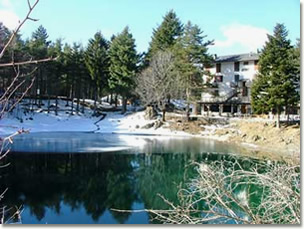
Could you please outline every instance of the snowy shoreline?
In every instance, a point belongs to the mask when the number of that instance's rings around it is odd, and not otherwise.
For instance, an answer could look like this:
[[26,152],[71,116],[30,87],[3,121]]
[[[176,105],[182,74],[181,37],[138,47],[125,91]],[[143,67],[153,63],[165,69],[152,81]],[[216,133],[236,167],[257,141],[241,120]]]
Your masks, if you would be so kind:
[[[280,148],[267,145],[263,142],[253,142],[249,135],[250,130],[245,130],[246,134],[240,133],[239,129],[232,125],[218,125],[212,124],[202,126],[202,131],[195,133],[187,133],[182,127],[180,131],[170,126],[171,120],[165,122],[158,128],[153,127],[157,119],[151,120],[145,120],[145,111],[135,111],[134,107],[129,107],[129,112],[123,114],[117,111],[109,112],[102,112],[107,115],[104,118],[93,116],[93,111],[85,106],[84,113],[78,112],[74,112],[71,116],[71,107],[66,105],[65,101],[59,100],[59,110],[57,117],[52,109],[49,114],[45,106],[32,112],[27,112],[22,103],[19,108],[15,109],[13,113],[0,120],[0,136],[7,136],[21,129],[27,130],[31,133],[63,132],[108,134],[126,136],[134,136],[150,138],[200,138],[215,141],[224,142],[236,145],[254,152],[253,155],[258,151],[273,151],[272,148],[283,151],[284,155],[289,154],[286,147],[291,147],[280,144]],[[239,120],[239,121],[251,123],[254,125],[263,124],[261,120],[249,119],[251,120]],[[241,136],[248,134],[249,142]],[[239,119],[232,118],[233,123]],[[102,106],[110,106],[103,103]],[[290,148],[294,151],[298,151],[296,149]]]
[[44,109],[36,110],[33,112],[26,112],[21,108],[17,113],[17,109],[14,110],[13,114],[9,114],[0,121],[0,136],[4,136],[12,134],[21,129],[27,130],[31,133],[44,132],[89,132],[94,133],[140,135],[163,136],[191,136],[190,134],[179,131],[171,131],[170,129],[161,127],[157,129],[152,128],[146,129],[141,129],[144,126],[156,120],[145,120],[143,111],[139,112],[123,114],[119,112],[105,112],[106,116],[102,121],[99,117],[92,117],[93,111],[90,109],[86,108],[84,113],[79,112],[78,115],[75,111],[73,115],[70,114],[69,107],[65,108],[64,102],[60,101],[60,111],[56,117],[54,110],[49,113]]

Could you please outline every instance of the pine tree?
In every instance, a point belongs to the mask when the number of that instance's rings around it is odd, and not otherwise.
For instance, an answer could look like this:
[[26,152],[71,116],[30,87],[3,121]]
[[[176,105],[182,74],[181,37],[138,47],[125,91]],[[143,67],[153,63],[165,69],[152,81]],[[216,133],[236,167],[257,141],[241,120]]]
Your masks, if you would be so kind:
[[[11,44],[7,49],[7,50],[4,54],[0,60],[1,63],[8,63],[12,61],[16,62],[21,61],[24,59],[25,53],[25,49],[24,51],[25,46],[23,40],[22,42],[21,35],[17,33]],[[0,51],[2,50],[10,37],[12,33],[1,21],[0,23]],[[11,68],[0,68],[0,72],[2,84],[2,89],[4,89],[4,85],[5,83],[9,83],[15,75],[15,71]],[[26,68],[23,66],[21,66],[20,70],[24,70]]]
[[[63,71],[63,59],[64,57],[62,53],[62,41],[61,39],[57,39],[54,43],[51,44],[48,50],[48,55],[50,56],[57,57],[56,61],[53,61],[49,63],[48,64],[49,71],[51,83],[50,82],[52,96],[53,95],[55,95],[55,115],[58,115],[58,96],[60,92],[61,87],[61,83]],[[50,112],[49,108],[51,108],[49,106],[48,111],[49,112]]]
[[72,48],[69,44],[65,44],[63,50],[63,68],[62,83],[64,86],[64,94],[65,94],[67,98],[66,102],[66,106],[68,106],[69,102],[68,97],[69,99],[71,94],[72,78],[72,63],[73,65],[72,58],[72,52],[73,52]]
[[264,114],[270,111],[271,110],[268,104],[269,96],[268,91],[267,93],[268,87],[268,81],[267,77],[262,77],[259,75],[258,75],[252,86],[251,96],[252,98],[251,104],[253,108],[255,113],[260,114]]
[[183,26],[176,14],[173,10],[171,10],[164,16],[163,21],[159,27],[158,25],[158,28],[153,30],[152,40],[150,43],[150,45],[146,58],[149,61],[152,57],[157,51],[165,51],[168,49],[172,48],[176,42],[177,38],[182,35],[183,31]]
[[34,40],[39,41],[44,44],[44,43],[48,43],[49,44],[48,40],[47,42],[48,37],[49,37],[45,28],[44,28],[41,24],[35,32],[33,32],[32,37]]
[[94,39],[90,39],[89,42],[87,49],[85,53],[85,63],[86,65],[92,80],[95,86],[94,105],[94,110],[96,113],[96,100],[97,102],[99,96],[101,96],[104,91],[107,87],[107,82],[109,75],[109,58],[108,53],[109,45],[108,41],[104,38],[100,32],[97,32],[94,37]]
[[132,89],[134,89],[134,82],[137,70],[137,66],[139,58],[136,52],[135,45],[135,41],[132,35],[129,31],[128,26],[124,30],[113,39],[109,49],[110,65],[110,71],[109,86],[115,93],[120,94],[123,98],[123,107],[122,112],[124,113],[126,110],[126,105],[127,99],[132,93]]
[[[48,35],[46,30],[41,24],[36,31],[32,33],[32,35],[31,39],[29,43],[29,54],[31,55],[33,59],[42,59],[47,57],[48,53],[48,49],[51,42],[49,41],[48,40]],[[39,68],[36,72],[36,85],[35,86],[36,100],[39,96],[39,100],[38,107],[41,107],[42,103],[42,94],[45,94],[47,90],[47,79],[48,71],[47,64],[43,63],[41,63],[40,65],[39,63]]]
[[184,92],[186,96],[187,104],[187,109],[186,109],[188,120],[189,118],[189,106],[190,102],[196,101],[198,95],[201,91],[203,87],[203,75],[208,73],[204,72],[204,68],[211,65],[212,61],[212,56],[208,52],[208,46],[212,44],[213,41],[205,41],[206,35],[203,35],[203,31],[197,25],[193,25],[190,21],[186,24],[183,35],[178,39],[174,47],[176,67],[179,73],[179,77],[180,87]]
[[46,30],[41,24],[36,31],[32,33],[32,38],[31,40],[32,46],[34,53],[31,53],[36,56],[34,57],[41,58],[45,58],[47,55],[47,49],[50,44],[50,41],[48,41],[48,35]]
[[0,23],[0,50],[2,50],[3,49],[5,45],[8,40],[11,33],[7,27],[1,22]]
[[278,116],[277,127],[280,127],[280,115],[284,107],[288,113],[288,107],[296,105],[299,100],[299,93],[297,89],[299,88],[299,70],[297,61],[295,61],[294,50],[289,39],[287,40],[288,32],[283,24],[277,24],[274,29],[274,35],[268,35],[268,40],[261,53],[259,61],[259,73],[256,80],[254,82],[252,89],[252,105],[255,112],[258,113],[269,111],[275,111]]

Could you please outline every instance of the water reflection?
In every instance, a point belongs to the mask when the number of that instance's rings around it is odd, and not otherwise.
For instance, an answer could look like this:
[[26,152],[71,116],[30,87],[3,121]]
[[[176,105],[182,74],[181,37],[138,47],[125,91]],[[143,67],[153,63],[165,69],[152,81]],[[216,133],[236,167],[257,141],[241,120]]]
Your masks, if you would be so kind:
[[[234,149],[223,144],[195,139],[168,139],[164,142],[157,139],[145,139],[145,147],[133,148],[124,151],[96,153],[74,153],[80,149],[88,146],[87,140],[100,147],[104,144],[113,147],[115,139],[108,139],[104,136],[93,136],[93,141],[85,133],[82,139],[74,136],[73,143],[67,143],[62,136],[51,136],[49,143],[44,135],[40,139],[34,138],[30,139],[26,138],[19,139],[15,145],[15,150],[24,147],[26,152],[12,153],[2,163],[11,162],[10,166],[1,170],[2,179],[0,179],[1,188],[5,187],[9,188],[3,203],[8,206],[24,205],[24,212],[22,216],[23,223],[151,223],[151,215],[144,213],[122,213],[111,211],[112,208],[119,209],[165,209],[169,207],[156,194],[161,194],[172,201],[177,202],[176,196],[179,184],[183,184],[189,177],[194,176],[194,171],[188,167],[187,178],[184,171],[191,161],[222,160],[225,154],[211,154],[206,152],[233,152]],[[117,142],[117,145],[127,145],[126,142]],[[36,147],[33,154],[27,151]],[[55,153],[51,153],[47,150],[56,149]],[[40,153],[38,149],[49,149]],[[67,150],[63,153],[57,153],[61,151]],[[60,139],[58,143],[56,139]]]

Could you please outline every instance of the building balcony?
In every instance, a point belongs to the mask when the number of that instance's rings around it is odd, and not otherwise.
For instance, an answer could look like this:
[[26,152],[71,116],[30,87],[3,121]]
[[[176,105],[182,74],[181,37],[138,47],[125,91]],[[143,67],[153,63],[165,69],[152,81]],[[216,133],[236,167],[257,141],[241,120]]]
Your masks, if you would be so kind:
[[203,103],[219,103],[232,102],[236,102],[240,99],[237,96],[237,95],[239,92],[240,91],[235,89],[226,94],[221,96],[217,95],[208,94],[208,91],[206,95],[206,92],[202,93],[201,100],[198,102]]

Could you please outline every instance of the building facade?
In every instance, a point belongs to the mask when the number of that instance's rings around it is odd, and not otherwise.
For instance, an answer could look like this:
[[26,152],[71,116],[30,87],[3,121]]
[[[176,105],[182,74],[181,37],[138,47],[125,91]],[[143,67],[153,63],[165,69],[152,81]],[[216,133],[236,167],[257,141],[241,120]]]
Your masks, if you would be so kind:
[[201,114],[205,114],[209,115],[210,112],[215,112],[221,115],[250,114],[252,113],[250,102],[252,81],[255,78],[258,71],[258,63],[259,55],[256,53],[246,53],[246,54],[222,56],[215,57],[214,67],[206,69],[210,74],[216,76],[211,79],[207,76],[203,77],[209,86],[204,89],[201,95],[201,100],[197,103],[201,105]]

